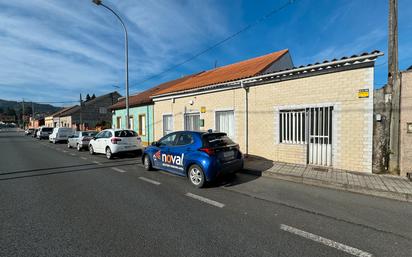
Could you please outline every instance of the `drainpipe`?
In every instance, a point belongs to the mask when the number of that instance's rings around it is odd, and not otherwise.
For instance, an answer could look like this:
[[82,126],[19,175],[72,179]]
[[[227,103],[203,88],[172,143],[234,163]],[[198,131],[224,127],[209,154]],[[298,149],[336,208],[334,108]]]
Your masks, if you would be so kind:
[[148,107],[150,106],[146,105],[146,132],[148,147],[150,144],[150,128],[149,117],[150,119],[149,114],[149,109]]
[[244,130],[245,136],[245,154],[244,152],[245,157],[248,157],[248,96],[249,88],[245,85],[243,81],[241,81],[241,86],[245,91],[245,96],[244,100],[245,108],[245,132]]

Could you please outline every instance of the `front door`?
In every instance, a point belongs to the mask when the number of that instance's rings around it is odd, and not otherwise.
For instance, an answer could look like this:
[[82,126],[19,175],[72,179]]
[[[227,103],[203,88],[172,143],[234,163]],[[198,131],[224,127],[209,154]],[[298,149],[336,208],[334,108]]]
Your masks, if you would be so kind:
[[313,165],[326,166],[332,166],[332,128],[333,106],[328,106],[326,107],[316,107],[307,109],[308,121],[308,133],[309,137],[308,152],[308,163]]

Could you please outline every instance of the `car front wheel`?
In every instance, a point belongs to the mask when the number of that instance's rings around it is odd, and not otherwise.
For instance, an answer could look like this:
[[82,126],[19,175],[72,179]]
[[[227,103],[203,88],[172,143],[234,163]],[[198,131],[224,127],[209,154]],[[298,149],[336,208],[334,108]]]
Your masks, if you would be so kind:
[[78,151],[81,151],[82,150],[82,146],[81,148],[80,144],[79,145],[78,143],[76,147]]
[[144,167],[146,171],[151,171],[153,169],[151,161],[149,156],[146,154],[144,158]]
[[191,183],[196,187],[200,188],[204,186],[205,182],[205,176],[203,170],[200,166],[196,165],[192,165],[189,169],[188,176]]
[[68,149],[69,148],[71,148],[71,146],[69,142],[67,144]]

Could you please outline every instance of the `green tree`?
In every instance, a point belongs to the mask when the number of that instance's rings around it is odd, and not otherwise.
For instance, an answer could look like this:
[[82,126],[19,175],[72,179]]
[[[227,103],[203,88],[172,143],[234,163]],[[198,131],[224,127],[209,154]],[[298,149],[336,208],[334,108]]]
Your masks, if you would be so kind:
[[96,97],[94,93],[91,98],[91,99],[95,99]]
[[91,99],[91,98],[89,94],[87,94],[86,97],[86,101],[92,100]]

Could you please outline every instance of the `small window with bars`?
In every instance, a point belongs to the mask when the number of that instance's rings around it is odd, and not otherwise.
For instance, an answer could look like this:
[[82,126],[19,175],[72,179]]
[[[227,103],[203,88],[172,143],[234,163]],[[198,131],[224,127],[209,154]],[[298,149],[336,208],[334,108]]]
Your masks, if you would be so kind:
[[299,110],[294,109],[295,110],[281,110],[279,113],[279,143],[296,144],[307,144],[306,137],[306,109],[297,109]]

